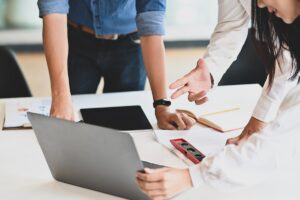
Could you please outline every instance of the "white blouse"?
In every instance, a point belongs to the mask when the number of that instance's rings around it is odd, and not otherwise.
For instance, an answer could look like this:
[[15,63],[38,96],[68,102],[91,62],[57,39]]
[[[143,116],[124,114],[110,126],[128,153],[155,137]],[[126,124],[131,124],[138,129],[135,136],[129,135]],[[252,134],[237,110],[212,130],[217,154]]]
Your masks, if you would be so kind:
[[267,127],[263,130],[250,136],[247,141],[238,146],[234,145],[226,145],[223,150],[213,156],[203,159],[201,163],[190,167],[190,174],[192,178],[193,186],[197,187],[203,184],[207,184],[221,190],[234,190],[257,183],[268,177],[270,175],[280,169],[284,169],[286,164],[292,164],[298,160],[299,163],[300,159],[300,125],[299,121],[300,109],[300,84],[291,90],[284,99],[279,109],[276,119],[269,123]]
[[[297,79],[294,81],[289,81],[291,74],[291,61],[289,52],[285,51],[282,57],[278,62],[281,62],[281,71],[277,63],[274,81],[272,88],[268,92],[268,79],[266,82],[261,96],[254,111],[253,116],[265,122],[269,122],[267,127],[263,130],[250,136],[249,139],[239,146],[231,145],[225,146],[223,150],[215,155],[204,159],[201,163],[190,168],[190,172],[194,188],[206,183],[221,190],[235,189],[259,182],[271,173],[296,159],[300,157],[300,125],[299,121],[300,107],[300,85],[297,85]],[[212,37],[205,59],[214,79],[218,82],[225,71],[236,58],[247,36],[248,25],[250,20],[251,6],[251,0],[219,0],[219,17],[218,24]]]
[[[251,19],[251,0],[219,0],[219,10],[218,23],[211,37],[207,52],[204,58],[216,84],[219,82],[222,76],[229,67],[236,59],[247,37],[249,24]],[[283,55],[282,63],[283,71],[277,70],[274,79],[274,83],[271,90],[268,92],[268,79],[265,83],[262,94],[253,113],[253,117],[265,122],[269,122],[274,119],[281,103],[286,94],[297,84],[297,81],[290,81],[288,80],[291,75],[290,71],[291,61],[289,52],[285,51]]]

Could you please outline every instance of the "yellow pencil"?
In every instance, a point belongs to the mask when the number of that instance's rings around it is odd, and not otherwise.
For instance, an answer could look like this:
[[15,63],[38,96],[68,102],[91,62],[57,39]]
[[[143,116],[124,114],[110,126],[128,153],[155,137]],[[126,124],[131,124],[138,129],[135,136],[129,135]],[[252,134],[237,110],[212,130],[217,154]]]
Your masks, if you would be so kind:
[[209,113],[201,115],[201,117],[206,116],[214,115],[223,113],[228,112],[235,111],[240,109],[240,107],[235,107],[237,108],[228,109],[221,111]]

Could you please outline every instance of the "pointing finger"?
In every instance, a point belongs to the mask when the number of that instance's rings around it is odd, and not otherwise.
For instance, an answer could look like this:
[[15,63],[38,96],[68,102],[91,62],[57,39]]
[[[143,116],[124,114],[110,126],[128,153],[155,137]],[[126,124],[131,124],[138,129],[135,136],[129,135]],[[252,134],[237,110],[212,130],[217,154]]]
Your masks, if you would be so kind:
[[188,83],[188,78],[187,77],[183,77],[179,79],[172,83],[169,88],[172,89],[176,89],[183,86]]
[[171,99],[175,99],[184,94],[188,92],[189,92],[189,88],[186,86],[183,87],[177,90],[171,95]]

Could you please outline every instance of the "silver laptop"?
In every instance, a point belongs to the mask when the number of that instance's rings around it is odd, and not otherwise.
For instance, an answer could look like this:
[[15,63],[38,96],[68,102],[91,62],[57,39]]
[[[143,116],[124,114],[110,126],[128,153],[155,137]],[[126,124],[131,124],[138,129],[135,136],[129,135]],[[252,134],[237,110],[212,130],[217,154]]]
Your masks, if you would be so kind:
[[135,179],[137,171],[143,170],[145,167],[156,168],[163,167],[151,163],[141,162],[134,143],[130,134],[97,126],[81,123],[77,123],[59,119],[44,116],[32,113],[28,113],[28,117],[31,123],[37,138],[45,157],[53,177],[58,181],[121,197],[134,200],[140,200],[149,199],[145,194],[140,191]]

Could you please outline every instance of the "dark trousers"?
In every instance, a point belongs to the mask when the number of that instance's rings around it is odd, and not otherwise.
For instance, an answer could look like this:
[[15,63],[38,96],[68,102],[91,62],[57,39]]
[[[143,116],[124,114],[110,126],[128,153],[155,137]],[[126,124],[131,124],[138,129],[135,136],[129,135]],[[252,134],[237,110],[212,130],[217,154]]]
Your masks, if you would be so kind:
[[232,63],[232,64],[223,76],[220,82],[219,81],[219,85],[227,85],[244,84],[248,84],[257,83],[263,86],[267,76],[263,63],[257,53],[254,46],[253,37],[251,33],[251,28],[248,33],[248,36],[246,41],[241,51],[238,56],[236,61]]
[[92,35],[73,28],[69,26],[68,31],[69,48],[68,67],[69,80],[71,92],[73,94],[80,94],[95,93],[102,77],[104,78],[104,92],[115,92],[130,91],[143,90],[145,85],[146,78],[146,74],[143,62],[141,48],[137,41],[138,39],[137,33],[130,34],[122,37],[117,40],[109,40],[97,39]]

